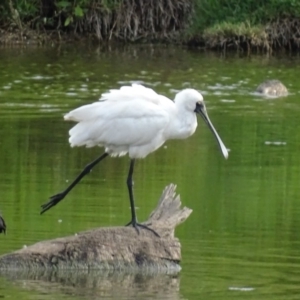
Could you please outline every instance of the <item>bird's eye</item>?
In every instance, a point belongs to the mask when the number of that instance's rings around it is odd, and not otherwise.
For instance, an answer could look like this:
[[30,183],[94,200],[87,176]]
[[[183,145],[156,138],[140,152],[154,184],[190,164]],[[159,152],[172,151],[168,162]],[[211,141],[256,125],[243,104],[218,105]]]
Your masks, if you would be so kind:
[[196,105],[196,109],[203,109],[204,106],[202,102],[197,102]]
[[202,102],[196,102],[196,107],[194,111],[194,112],[199,113],[201,113],[204,109],[205,111],[204,104],[203,102]]

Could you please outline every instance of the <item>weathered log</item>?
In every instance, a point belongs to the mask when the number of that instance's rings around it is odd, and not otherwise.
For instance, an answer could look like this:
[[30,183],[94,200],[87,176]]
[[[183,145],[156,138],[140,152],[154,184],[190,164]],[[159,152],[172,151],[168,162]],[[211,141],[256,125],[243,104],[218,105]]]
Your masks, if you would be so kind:
[[161,237],[155,236],[151,231],[140,229],[139,235],[133,227],[117,227],[99,228],[79,233],[73,236],[59,238],[52,240],[42,241],[28,247],[0,257],[0,270],[15,269],[29,269],[33,270],[42,269],[90,269],[113,270],[134,271],[142,268],[149,271],[174,273],[180,270],[179,263],[181,259],[181,246],[179,241],[174,235],[175,227],[186,220],[192,211],[191,209],[185,207],[181,208],[181,204],[180,197],[175,195],[176,186],[170,183],[164,190],[156,208],[150,215],[148,220],[143,224],[150,225]]
[[278,80],[267,80],[262,83],[256,88],[256,92],[257,92],[265,96],[275,97],[279,97],[288,95],[288,91],[286,87]]

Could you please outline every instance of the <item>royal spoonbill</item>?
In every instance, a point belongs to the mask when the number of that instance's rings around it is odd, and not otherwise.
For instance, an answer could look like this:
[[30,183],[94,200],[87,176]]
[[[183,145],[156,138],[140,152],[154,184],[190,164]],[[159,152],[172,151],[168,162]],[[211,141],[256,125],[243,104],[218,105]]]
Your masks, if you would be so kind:
[[92,147],[97,146],[104,147],[104,153],[85,167],[76,179],[63,191],[51,197],[49,201],[42,205],[41,215],[62,200],[84,176],[88,174],[96,164],[108,156],[121,156],[128,154],[130,158],[130,163],[127,181],[131,211],[131,221],[126,225],[132,225],[138,232],[138,227],[147,229],[158,235],[155,231],[145,225],[138,223],[135,208],[132,178],[136,159],[143,158],[163,145],[168,139],[184,139],[190,136],[195,132],[197,125],[197,119],[196,114],[200,114],[214,135],[225,158],[229,157],[228,152],[212,124],[208,116],[202,95],[194,89],[186,89],[179,92],[173,101],[162,95],[158,94],[151,89],[138,84],[134,84],[130,86],[124,86],[119,89],[113,89],[103,94],[98,102],[82,106],[64,115],[65,120],[78,122],[69,132],[69,142],[71,147],[78,146]]
[[0,214],[0,233],[4,232],[2,233],[6,234],[6,224],[2,216]]

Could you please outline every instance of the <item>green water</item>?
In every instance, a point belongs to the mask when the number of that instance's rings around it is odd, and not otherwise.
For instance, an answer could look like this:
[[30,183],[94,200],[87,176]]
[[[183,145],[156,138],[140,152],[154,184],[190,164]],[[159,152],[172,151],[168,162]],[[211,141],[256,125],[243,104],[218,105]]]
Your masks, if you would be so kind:
[[[97,100],[102,92],[138,80],[172,99],[177,91],[186,87],[196,88],[203,93],[210,118],[225,144],[231,150],[227,162],[222,156],[211,133],[200,118],[197,132],[186,141],[171,141],[145,159],[137,162],[134,176],[137,213],[140,221],[145,220],[155,206],[164,187],[171,182],[176,183],[184,205],[194,209],[188,220],[177,228],[176,233],[182,243],[182,272],[176,277],[114,276],[107,274],[68,274],[27,278],[4,274],[0,279],[0,296],[13,299],[104,299],[298,299],[300,275],[300,157],[299,153],[300,136],[298,125],[300,110],[299,98],[300,58],[296,56],[261,56],[243,57],[236,55],[227,56],[175,48],[142,46],[116,49],[81,48],[73,47],[40,49],[32,48],[0,48],[0,208],[7,224],[7,236],[0,235],[0,255],[45,239],[68,235],[95,227],[127,224],[130,217],[126,180],[129,161],[127,157],[106,159],[70,193],[65,200],[40,217],[40,205],[46,202],[48,197],[64,189],[83,167],[102,153],[101,149],[69,148],[68,131],[72,124],[63,121],[63,114],[74,108]],[[290,91],[290,96],[280,99],[263,99],[252,93],[256,86],[267,78],[277,78],[284,82]]]

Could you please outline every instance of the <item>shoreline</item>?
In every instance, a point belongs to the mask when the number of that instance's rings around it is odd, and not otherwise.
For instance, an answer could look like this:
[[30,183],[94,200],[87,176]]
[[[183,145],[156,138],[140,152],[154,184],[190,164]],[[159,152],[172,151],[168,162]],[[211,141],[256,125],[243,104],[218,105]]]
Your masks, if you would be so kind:
[[252,0],[243,0],[243,5],[237,0],[220,1],[200,0],[158,0],[154,1],[118,0],[102,0],[98,1],[86,0],[73,1],[69,0],[34,0],[19,1],[7,0],[0,11],[0,45],[11,44],[35,44],[40,45],[70,43],[85,41],[107,44],[117,42],[128,44],[133,43],[143,44],[148,43],[159,43],[184,45],[201,48],[208,50],[235,50],[249,52],[271,52],[275,50],[298,50],[300,46],[300,3],[293,0],[276,0],[261,2],[254,6]]
[[233,24],[229,23],[225,23],[210,27],[206,29],[201,33],[188,36],[184,30],[174,31],[168,34],[154,33],[145,33],[145,35],[135,39],[128,40],[119,38],[112,33],[109,38],[100,39],[94,34],[89,32],[77,33],[58,30],[34,30],[24,26],[21,29],[16,26],[11,26],[5,29],[0,28],[0,46],[7,46],[18,45],[22,46],[31,45],[55,45],[81,43],[95,43],[106,45],[117,43],[126,44],[145,44],[149,43],[182,45],[205,50],[229,51],[233,50],[247,52],[268,52],[285,50],[292,51],[300,49],[300,18],[295,18],[291,19],[283,19],[275,21],[263,26],[263,25],[252,26],[248,23]]

